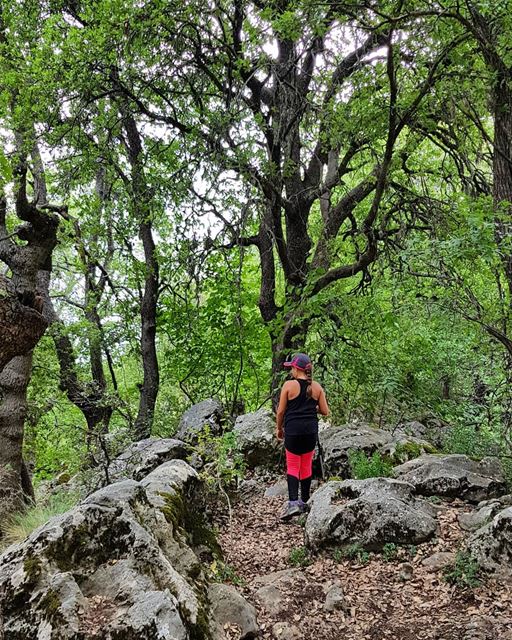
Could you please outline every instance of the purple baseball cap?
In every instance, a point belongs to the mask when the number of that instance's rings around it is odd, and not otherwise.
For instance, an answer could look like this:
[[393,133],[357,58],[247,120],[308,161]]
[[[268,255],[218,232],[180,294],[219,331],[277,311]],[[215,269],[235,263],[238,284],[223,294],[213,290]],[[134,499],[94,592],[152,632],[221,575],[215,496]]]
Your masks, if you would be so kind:
[[302,353],[298,353],[293,356],[291,360],[284,362],[283,366],[289,368],[294,367],[300,370],[306,371],[312,368],[312,364],[310,358],[306,354]]

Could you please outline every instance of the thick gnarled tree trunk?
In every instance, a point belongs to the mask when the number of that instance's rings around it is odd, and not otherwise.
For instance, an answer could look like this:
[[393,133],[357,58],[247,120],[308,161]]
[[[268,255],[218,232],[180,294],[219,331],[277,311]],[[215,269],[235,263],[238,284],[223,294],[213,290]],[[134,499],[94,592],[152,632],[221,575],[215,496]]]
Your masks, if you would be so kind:
[[[0,508],[0,521],[9,513],[21,505],[24,497],[32,494],[23,460],[23,448],[24,426],[27,409],[26,392],[32,369],[32,350],[48,325],[43,313],[43,300],[47,292],[41,290],[41,283],[49,283],[49,277],[40,279],[43,272],[50,273],[52,252],[57,243],[58,218],[47,211],[49,206],[45,201],[39,206],[27,199],[27,169],[26,160],[22,155],[16,172],[15,195],[15,214],[23,224],[17,228],[15,234],[21,242],[16,244],[12,239],[13,234],[8,234],[6,221],[7,203],[3,193],[0,198],[0,258],[10,269],[11,277],[3,280],[4,289],[10,293],[11,309],[16,309],[17,313],[6,315],[12,323],[8,328],[8,333],[0,337],[10,340],[10,345],[3,347],[4,358],[13,355],[0,371],[0,475],[1,483]],[[33,319],[33,326],[20,326],[29,318]]]

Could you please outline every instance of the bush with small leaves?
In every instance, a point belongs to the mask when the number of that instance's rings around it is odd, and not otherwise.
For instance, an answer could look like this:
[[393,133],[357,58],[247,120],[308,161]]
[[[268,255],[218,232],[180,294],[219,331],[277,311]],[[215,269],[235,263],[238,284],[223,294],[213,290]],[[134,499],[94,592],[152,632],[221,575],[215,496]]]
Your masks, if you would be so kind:
[[360,543],[352,543],[354,544],[336,548],[333,553],[333,557],[336,562],[340,562],[344,560],[354,560],[358,562],[358,564],[364,565],[368,563],[370,558],[370,555]]
[[211,579],[216,582],[229,583],[233,585],[242,587],[245,586],[245,580],[237,574],[235,569],[228,564],[216,558],[209,567]]
[[392,543],[386,543],[382,549],[382,556],[384,561],[389,562],[396,560],[398,553],[399,548],[396,544]]
[[391,462],[382,457],[379,452],[375,452],[369,457],[362,451],[355,451],[351,450],[348,455],[348,459],[351,470],[351,476],[356,479],[361,480],[369,478],[384,477],[388,477],[392,475],[393,466]]
[[289,564],[296,567],[305,567],[311,564],[311,559],[308,550],[303,546],[300,547],[292,548],[289,553],[288,560]]
[[460,588],[473,588],[477,587],[482,583],[479,578],[480,570],[478,563],[472,555],[466,551],[458,551],[456,555],[454,563],[444,568],[443,573],[445,581]]

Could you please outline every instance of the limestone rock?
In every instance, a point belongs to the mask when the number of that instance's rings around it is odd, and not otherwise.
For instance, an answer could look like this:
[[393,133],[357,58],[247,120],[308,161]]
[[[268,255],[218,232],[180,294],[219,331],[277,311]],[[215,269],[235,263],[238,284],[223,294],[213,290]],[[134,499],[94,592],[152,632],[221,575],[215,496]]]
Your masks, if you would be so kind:
[[499,496],[507,490],[501,466],[498,459],[486,458],[479,462],[473,460],[463,455],[433,455],[427,454],[394,468],[395,477],[413,485],[418,493],[426,496],[435,495],[455,497],[477,503],[485,499]]
[[437,528],[434,509],[425,501],[414,497],[414,488],[407,483],[385,478],[373,478],[365,480],[332,481],[323,485],[311,498],[311,510],[307,518],[305,527],[306,543],[313,549],[358,543],[370,550],[380,550],[385,543],[414,544],[426,541],[433,537]]
[[349,478],[351,472],[348,460],[349,451],[363,451],[366,455],[370,455],[379,449],[392,442],[393,438],[389,432],[363,425],[349,425],[340,427],[332,427],[319,432],[319,441],[322,453],[325,475],[329,477],[336,476],[342,478]]
[[508,578],[512,577],[512,506],[509,506],[496,514],[489,523],[477,530],[469,539],[467,545],[468,550],[478,563],[483,570]]
[[463,530],[472,532],[477,530],[489,523],[496,514],[507,506],[512,506],[512,495],[506,495],[495,499],[484,501],[478,504],[476,509],[469,513],[461,513],[458,517],[459,524]]
[[192,636],[202,638],[206,633],[204,626],[206,597],[200,562],[188,546],[182,530],[183,516],[181,509],[188,491],[198,482],[196,473],[182,461],[175,460],[156,469],[141,482],[125,480],[100,489],[66,513],[53,518],[35,531],[23,542],[7,549],[0,558],[0,604],[6,638],[30,640],[82,640],[96,635],[107,640],[120,638],[144,640],[186,640]]
[[273,465],[277,460],[279,455],[279,445],[275,435],[275,423],[271,413],[265,409],[261,409],[258,411],[240,416],[236,419],[234,430],[237,436],[237,444],[249,467]]
[[422,561],[422,565],[432,571],[440,570],[446,567],[454,564],[457,555],[453,552],[436,552]]
[[425,441],[437,448],[442,448],[446,434],[446,427],[437,421],[430,421],[426,423],[415,420],[406,422],[400,424],[392,430],[393,436],[397,439],[403,436],[406,437],[410,437]]
[[210,398],[192,406],[184,413],[180,421],[177,433],[176,438],[190,444],[197,444],[199,434],[203,432],[206,426],[212,435],[219,435],[222,431],[222,424],[224,420],[224,410],[220,402],[214,399]]
[[307,585],[308,581],[304,573],[298,569],[291,569],[276,572],[256,578],[254,583],[257,588],[255,596],[260,605],[271,615],[279,615],[288,604],[291,595],[295,593],[300,589]]
[[346,598],[342,588],[340,585],[335,584],[329,588],[326,594],[326,598],[324,604],[324,609],[330,612],[338,610],[347,610],[350,608],[347,604]]
[[182,441],[174,439],[167,439],[149,438],[134,443],[127,447],[111,464],[109,470],[111,483],[121,479],[130,478],[135,480],[139,480],[143,478],[163,463],[173,459],[184,459],[188,453],[188,449]]
[[435,447],[426,440],[412,436],[401,434],[394,434],[392,441],[379,448],[379,453],[389,459],[395,464],[399,464],[403,463],[427,453],[436,453]]
[[287,622],[280,621],[273,625],[272,630],[273,635],[276,640],[304,640],[304,636],[298,627]]
[[286,479],[282,479],[277,482],[266,489],[264,495],[266,497],[284,497],[288,496],[288,487]]
[[406,581],[411,580],[414,574],[414,570],[413,566],[409,563],[404,563],[400,566],[399,575],[400,579],[404,581]]
[[236,624],[241,629],[240,640],[250,640],[257,637],[259,630],[255,608],[242,597],[233,586],[222,584],[211,584],[208,590],[208,596],[210,604],[211,627],[212,633],[212,640],[225,640],[224,624]]

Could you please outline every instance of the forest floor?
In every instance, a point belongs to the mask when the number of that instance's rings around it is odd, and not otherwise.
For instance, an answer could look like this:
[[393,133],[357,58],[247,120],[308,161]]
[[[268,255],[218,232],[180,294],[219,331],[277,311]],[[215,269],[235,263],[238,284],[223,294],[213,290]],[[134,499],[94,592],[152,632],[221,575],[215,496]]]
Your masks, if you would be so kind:
[[[238,503],[234,509],[231,524],[223,527],[219,538],[233,582],[256,608],[264,639],[286,638],[316,640],[512,640],[512,583],[488,581],[475,588],[463,588],[446,583],[441,570],[431,570],[422,564],[422,560],[439,551],[457,551],[465,534],[458,525],[457,514],[471,509],[461,501],[444,502],[439,505],[439,534],[437,540],[411,548],[399,548],[396,558],[386,561],[381,554],[370,554],[367,564],[358,564],[356,560],[341,559],[332,552],[326,552],[304,559],[309,565],[298,567],[307,578],[284,590],[279,612],[273,612],[263,606],[256,595],[263,576],[295,567],[290,562],[291,551],[301,559],[300,549],[304,544],[303,524],[297,519],[282,524],[278,518],[284,501],[283,497],[268,497],[258,494]],[[334,585],[340,586],[344,595],[343,609],[331,612],[324,610],[325,592]],[[295,634],[277,628],[280,621],[296,627]],[[406,569],[413,575],[403,578]],[[226,638],[231,637],[226,629]]]

